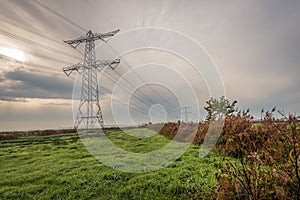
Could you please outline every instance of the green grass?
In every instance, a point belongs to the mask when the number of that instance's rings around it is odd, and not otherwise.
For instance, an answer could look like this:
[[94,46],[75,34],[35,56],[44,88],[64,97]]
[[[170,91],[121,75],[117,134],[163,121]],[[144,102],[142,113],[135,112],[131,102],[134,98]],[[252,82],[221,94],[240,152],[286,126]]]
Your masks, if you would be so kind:
[[[68,135],[36,136],[20,138],[13,140],[6,140],[0,141],[0,199],[188,199],[189,197],[206,198],[212,198],[216,190],[217,182],[214,177],[218,169],[222,167],[224,158],[211,152],[206,158],[202,159],[198,158],[199,147],[192,145],[188,149],[180,158],[167,167],[153,172],[136,174],[119,171],[108,167],[102,164],[93,157],[85,148],[77,134],[70,134]],[[139,153],[150,152],[165,146],[169,141],[169,139],[145,129],[139,129],[132,132],[137,135],[149,132],[150,138],[145,135],[139,138],[134,137],[117,130],[111,131],[107,131],[107,136],[115,144],[128,151]]]

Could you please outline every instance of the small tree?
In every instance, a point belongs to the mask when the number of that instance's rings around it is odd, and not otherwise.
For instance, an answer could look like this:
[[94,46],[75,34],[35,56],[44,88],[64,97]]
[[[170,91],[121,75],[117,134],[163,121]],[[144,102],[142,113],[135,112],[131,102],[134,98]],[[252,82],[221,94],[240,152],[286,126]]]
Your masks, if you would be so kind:
[[230,102],[229,100],[225,99],[225,98],[223,95],[220,99],[212,98],[208,101],[206,102],[207,104],[207,106],[203,108],[208,112],[206,119],[209,120],[213,120],[220,119],[225,116],[228,115],[230,115],[236,111],[235,106],[237,102],[236,100],[231,103]]

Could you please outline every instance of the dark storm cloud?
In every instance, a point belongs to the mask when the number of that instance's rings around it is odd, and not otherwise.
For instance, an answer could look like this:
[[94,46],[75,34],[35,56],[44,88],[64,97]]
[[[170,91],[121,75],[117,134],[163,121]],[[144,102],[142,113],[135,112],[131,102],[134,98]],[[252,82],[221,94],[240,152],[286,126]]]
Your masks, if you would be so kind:
[[21,81],[26,86],[39,88],[46,91],[51,92],[56,91],[54,92],[63,93],[72,90],[72,86],[70,83],[70,81],[66,81],[66,79],[58,77],[53,77],[45,75],[39,74],[30,73],[16,70],[11,72],[6,73],[5,77],[8,79],[17,81]]
[[73,82],[70,80],[58,77],[53,76],[49,76],[41,74],[25,72],[24,71],[16,70],[17,71],[6,72],[3,76],[5,77],[6,83],[0,86],[0,97],[2,97],[2,100],[12,101],[16,101],[16,98],[52,98],[71,99],[72,97]]

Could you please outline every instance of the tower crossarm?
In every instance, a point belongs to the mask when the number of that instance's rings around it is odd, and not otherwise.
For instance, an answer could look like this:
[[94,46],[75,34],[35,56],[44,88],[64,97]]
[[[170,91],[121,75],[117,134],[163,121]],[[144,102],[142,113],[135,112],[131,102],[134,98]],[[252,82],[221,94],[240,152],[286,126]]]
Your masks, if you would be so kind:
[[63,67],[63,71],[67,76],[71,76],[70,75],[73,71],[77,71],[78,73],[79,69],[80,69],[84,67],[85,66],[81,63],[77,63],[77,64],[71,66]]
[[100,39],[106,42],[113,36],[119,32],[120,30],[118,29],[107,33],[101,34],[103,33],[95,33],[93,39],[93,40],[97,40]]
[[72,40],[65,40],[64,42],[68,44],[74,48],[78,48],[77,47],[80,43],[89,42],[101,39],[102,41],[106,42],[113,36],[120,31],[118,30],[120,29],[105,33],[92,33],[92,31],[88,31],[86,35],[84,35]]
[[118,65],[120,63],[120,59],[116,59],[114,60],[97,60],[95,61],[95,65],[97,68],[101,68],[103,67],[108,66],[112,69],[115,69]]

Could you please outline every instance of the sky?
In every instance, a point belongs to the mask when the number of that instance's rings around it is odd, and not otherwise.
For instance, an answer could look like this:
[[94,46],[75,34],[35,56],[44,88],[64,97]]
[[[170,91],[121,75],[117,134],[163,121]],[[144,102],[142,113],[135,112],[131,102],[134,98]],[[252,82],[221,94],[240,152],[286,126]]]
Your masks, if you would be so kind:
[[[300,14],[300,1],[296,0],[281,1],[277,0],[230,1],[214,0],[187,1],[173,0],[156,1],[128,0],[88,0],[84,1],[74,0],[12,0],[0,2],[0,131],[13,130],[55,129],[73,127],[73,115],[76,115],[80,91],[81,76],[74,72],[69,78],[63,73],[62,68],[83,61],[84,44],[74,49],[62,41],[69,39],[74,39],[85,34],[89,30],[102,33],[120,29],[119,33],[106,43],[96,42],[96,50],[97,60],[121,58],[121,62],[115,70],[105,69],[99,73],[101,104],[105,124],[120,124],[166,121],[173,121],[182,118],[181,107],[188,106],[190,111],[189,120],[203,119],[206,113],[203,109],[207,100],[212,96],[216,98],[224,94],[230,101],[237,100],[239,109],[249,109],[252,115],[259,118],[261,109],[269,110],[275,107],[288,113],[300,113],[299,75],[300,71],[300,28],[299,24]],[[216,94],[209,89],[222,82],[222,87]],[[195,68],[199,68],[202,74],[197,74]]]

